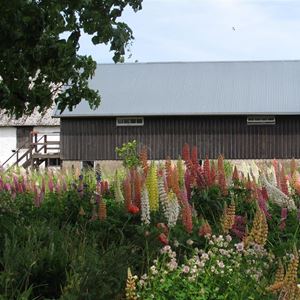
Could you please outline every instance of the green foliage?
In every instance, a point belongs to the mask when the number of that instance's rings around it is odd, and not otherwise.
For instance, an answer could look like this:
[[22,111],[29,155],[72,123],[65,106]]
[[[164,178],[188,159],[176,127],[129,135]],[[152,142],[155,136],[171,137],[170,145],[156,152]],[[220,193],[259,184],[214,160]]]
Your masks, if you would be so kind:
[[123,166],[130,169],[132,168],[136,168],[140,163],[140,162],[137,149],[137,144],[136,140],[133,140],[133,141],[126,143],[123,144],[122,147],[116,147],[116,152],[119,158],[123,160]]
[[[5,109],[10,113],[19,117],[23,114],[30,114],[37,106],[41,112],[52,105],[53,96],[60,90],[57,100],[59,110],[63,110],[67,107],[71,109],[83,99],[88,100],[91,107],[95,108],[100,104],[100,97],[98,92],[88,88],[88,79],[94,74],[96,67],[96,62],[89,56],[78,55],[80,37],[83,32],[92,36],[92,44],[110,44],[110,49],[114,54],[113,58],[115,62],[120,61],[125,53],[125,48],[129,45],[133,38],[132,32],[128,25],[118,20],[125,8],[129,6],[136,11],[141,9],[142,0],[109,1],[103,0],[98,1],[94,0],[90,1],[63,1],[57,0],[25,1],[21,0],[7,1],[1,1],[0,38],[0,109]],[[63,35],[69,35],[65,39]]]

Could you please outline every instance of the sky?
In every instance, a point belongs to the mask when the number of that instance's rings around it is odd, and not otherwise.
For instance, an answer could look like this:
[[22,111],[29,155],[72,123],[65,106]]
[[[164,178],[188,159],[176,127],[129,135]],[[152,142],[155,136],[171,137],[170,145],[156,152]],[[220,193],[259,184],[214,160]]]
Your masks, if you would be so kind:
[[[264,60],[287,60],[300,59],[300,0],[143,0],[143,10],[135,13],[127,8],[121,19],[132,28],[135,39],[130,49],[131,57],[126,53],[125,62],[201,61]],[[112,63],[112,54],[107,47],[102,45],[94,46],[90,41],[90,37],[84,34],[80,43],[80,54],[90,55],[99,63]]]

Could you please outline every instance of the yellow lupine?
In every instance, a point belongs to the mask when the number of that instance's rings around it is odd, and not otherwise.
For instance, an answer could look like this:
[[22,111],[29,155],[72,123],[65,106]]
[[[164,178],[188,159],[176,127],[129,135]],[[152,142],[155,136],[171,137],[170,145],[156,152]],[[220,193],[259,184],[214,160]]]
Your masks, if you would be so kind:
[[146,184],[149,196],[149,201],[150,211],[157,211],[159,208],[159,198],[158,185],[157,168],[155,164],[153,163],[152,163],[148,172],[147,181],[146,179]]

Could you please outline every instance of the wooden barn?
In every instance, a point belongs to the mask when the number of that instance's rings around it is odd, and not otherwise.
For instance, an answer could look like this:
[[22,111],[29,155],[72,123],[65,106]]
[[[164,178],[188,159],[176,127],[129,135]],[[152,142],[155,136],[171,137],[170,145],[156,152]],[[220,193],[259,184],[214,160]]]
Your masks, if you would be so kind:
[[55,117],[61,118],[61,159],[72,162],[77,161],[91,162],[117,159],[115,148],[134,139],[149,148],[149,158],[154,159],[177,158],[185,143],[198,146],[200,156],[215,158],[221,153],[228,159],[245,159],[300,158],[300,61],[245,61],[241,62],[185,62],[163,63],[105,64],[98,65],[95,75],[89,84],[93,88],[99,90],[102,100],[98,109],[92,111],[84,100],[72,111],[56,112]]

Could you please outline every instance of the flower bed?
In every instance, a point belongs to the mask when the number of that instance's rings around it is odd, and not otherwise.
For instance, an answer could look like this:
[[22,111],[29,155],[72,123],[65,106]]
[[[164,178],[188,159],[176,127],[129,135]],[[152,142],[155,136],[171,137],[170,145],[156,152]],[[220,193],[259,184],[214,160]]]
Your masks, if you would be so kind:
[[275,160],[273,165],[259,170],[255,168],[244,174],[223,160],[221,155],[216,162],[205,158],[203,165],[199,163],[196,148],[191,149],[185,144],[181,158],[174,162],[168,160],[163,164],[155,164],[148,161],[146,151],[142,150],[139,159],[131,159],[125,172],[119,172],[109,180],[104,180],[100,171],[54,173],[49,171],[26,173],[17,170],[0,174],[0,299],[125,299],[259,299],[299,299],[298,260],[300,244],[299,234],[300,180],[298,169],[293,159],[289,168],[284,168]]

